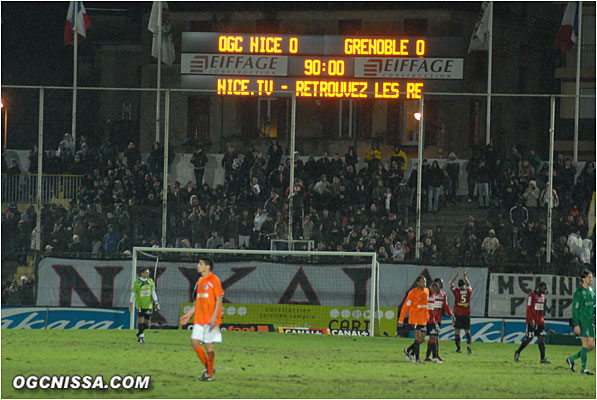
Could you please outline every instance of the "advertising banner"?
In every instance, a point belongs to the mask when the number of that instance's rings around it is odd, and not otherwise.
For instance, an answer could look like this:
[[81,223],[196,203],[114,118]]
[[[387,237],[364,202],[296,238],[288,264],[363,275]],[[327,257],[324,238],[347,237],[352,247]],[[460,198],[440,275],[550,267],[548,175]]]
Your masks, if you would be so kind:
[[2,320],[1,325],[2,329],[130,329],[130,313],[128,309],[118,309],[76,308],[54,307],[16,307],[2,306]]
[[[285,332],[289,330],[297,329],[317,331],[317,333],[337,334],[341,335],[366,336],[369,332],[371,320],[370,309],[365,307],[348,307],[317,306],[282,304],[224,304],[222,312],[222,325],[230,325],[235,327],[272,325],[275,331]],[[378,324],[375,330],[378,334],[388,336],[396,336],[396,308],[381,308],[378,315],[381,332]],[[193,307],[193,303],[185,303],[181,308],[181,316]]]
[[[340,307],[370,307],[371,287],[371,264],[290,264],[253,261],[234,262],[217,262],[214,271],[221,281],[225,292],[224,303],[245,304],[283,304]],[[131,293],[131,260],[84,260],[47,257],[40,261],[38,272],[37,306],[106,308],[117,307],[128,307]],[[181,304],[194,300],[193,292],[198,276],[195,262],[160,262],[157,268],[155,281],[161,308],[152,318],[152,323],[167,326],[177,326]],[[415,280],[420,275],[425,276],[429,284],[435,278],[442,278],[447,287],[457,268],[436,266],[431,267],[411,265],[380,264],[379,291],[380,307],[397,309],[405,299],[409,290],[415,287]],[[471,311],[473,316],[484,316],[486,296],[487,268],[470,268],[467,274],[473,288]],[[150,268],[153,277],[154,261],[140,261],[138,268]],[[454,298],[446,286],[449,303],[453,306]]]
[[[490,342],[497,343],[502,342],[502,335],[504,343],[521,343],[525,336],[526,332],[526,321],[518,319],[478,318],[471,318],[471,329],[472,341],[489,343]],[[451,320],[445,319],[441,324],[439,336],[439,340],[454,340],[454,329]],[[546,321],[546,329],[551,330],[559,334],[567,334],[571,331],[567,321]],[[535,336],[530,343],[533,344],[537,342],[537,338]],[[461,338],[463,333],[461,330]]]
[[[502,274],[492,273],[490,279],[490,287],[488,311],[488,317],[515,317],[526,318],[526,298],[531,291],[535,290],[539,282],[545,282],[549,288],[546,297],[544,314],[546,318],[572,318],[572,299],[575,291],[581,282],[577,277],[568,277],[544,274],[533,275],[529,274]],[[595,282],[592,287],[595,288]]]

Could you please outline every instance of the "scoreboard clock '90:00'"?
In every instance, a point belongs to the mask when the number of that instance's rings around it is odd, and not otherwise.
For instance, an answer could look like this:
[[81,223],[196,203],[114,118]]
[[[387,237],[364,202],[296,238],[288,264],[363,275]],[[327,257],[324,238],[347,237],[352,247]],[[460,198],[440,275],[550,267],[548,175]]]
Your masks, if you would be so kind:
[[463,38],[441,37],[358,37],[334,35],[281,35],[259,34],[199,33],[192,32],[182,34],[181,75],[181,88],[204,90],[206,95],[277,97],[289,96],[326,98],[419,99],[424,88],[431,87],[436,90],[457,90],[463,78],[463,58],[453,56],[463,54]]

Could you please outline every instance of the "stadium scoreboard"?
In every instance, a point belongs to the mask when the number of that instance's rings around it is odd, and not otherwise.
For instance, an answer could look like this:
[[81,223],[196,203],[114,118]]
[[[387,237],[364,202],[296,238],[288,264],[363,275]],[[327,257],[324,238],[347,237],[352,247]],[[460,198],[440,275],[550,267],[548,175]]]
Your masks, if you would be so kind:
[[298,97],[369,99],[418,99],[430,81],[463,80],[463,59],[452,57],[450,53],[462,46],[460,38],[414,37],[372,37],[329,35],[320,36],[306,35],[238,34],[206,32],[202,33],[182,33],[181,73],[181,87],[188,89],[201,89],[217,95],[234,96],[284,97],[294,94]]

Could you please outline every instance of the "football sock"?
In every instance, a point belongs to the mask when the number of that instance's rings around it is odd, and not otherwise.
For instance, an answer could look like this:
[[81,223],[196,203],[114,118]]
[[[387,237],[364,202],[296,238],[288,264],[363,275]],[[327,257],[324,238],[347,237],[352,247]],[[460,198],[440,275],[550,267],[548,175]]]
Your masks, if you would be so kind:
[[200,345],[199,345],[194,349],[198,356],[200,360],[206,368],[208,367],[208,363],[206,355],[204,350],[202,346]]
[[539,349],[541,357],[541,360],[545,359],[545,345],[543,341],[540,341],[538,344]]
[[437,345],[438,341],[437,339],[434,339],[432,346],[433,346],[432,348],[433,352],[433,356],[434,358],[438,358],[438,349]]
[[525,338],[522,342],[520,346],[516,352],[520,354],[524,348],[528,345],[529,341],[528,338]]
[[207,374],[213,377],[214,373],[214,364],[215,352],[208,352],[207,355]]
[[417,341],[415,340],[416,341],[407,348],[407,352],[413,354],[414,349],[416,345]]
[[469,332],[467,335],[467,346],[469,346],[470,348],[471,344],[471,336]]
[[569,356],[570,361],[574,362],[574,361],[580,357],[581,357],[582,350],[585,348],[581,348],[581,350],[574,355],[570,357]]
[[580,356],[582,364],[582,370],[584,370],[586,369],[587,359],[587,355],[588,351],[587,349],[583,347],[580,352],[581,353]]
[[415,341],[414,353],[415,355],[416,360],[419,360],[420,358],[420,343],[419,341]]
[[144,323],[139,323],[138,326],[139,330],[138,334],[140,335],[143,334],[143,333],[146,328],[146,324]]
[[428,344],[426,352],[426,358],[429,358],[432,351],[432,343],[431,338],[428,342]]
[[455,335],[455,340],[456,346],[459,351],[460,348],[460,339],[461,341],[460,335]]

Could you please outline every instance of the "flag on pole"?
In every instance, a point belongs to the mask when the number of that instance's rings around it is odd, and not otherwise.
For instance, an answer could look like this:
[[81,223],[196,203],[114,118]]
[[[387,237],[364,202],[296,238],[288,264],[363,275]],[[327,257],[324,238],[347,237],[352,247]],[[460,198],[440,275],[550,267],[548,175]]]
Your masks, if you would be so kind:
[[[170,66],[175,62],[175,52],[171,29],[171,23],[168,11],[168,5],[165,1],[161,3],[162,23],[161,32],[162,36],[161,51],[161,61]],[[158,10],[160,2],[154,0],[149,20],[148,29],[153,33],[152,52],[152,56],[158,58]]]
[[[76,27],[79,43],[83,41],[86,37],[86,32],[91,26],[91,22],[82,1],[70,1],[69,4],[64,32],[64,41],[65,45],[74,45],[74,32]],[[74,26],[72,22],[76,20],[76,26]]]
[[473,51],[489,51],[489,34],[490,36],[489,27],[489,1],[484,1],[482,5],[478,20],[475,26],[471,39],[469,47],[468,52],[469,53]]
[[564,14],[563,19],[554,43],[554,48],[559,49],[562,53],[571,48],[576,44],[578,36],[578,2],[568,2],[568,4]]
[[595,206],[596,196],[595,192],[592,193],[592,198],[589,209],[588,214],[588,218],[587,222],[588,228],[588,232],[587,237],[590,238],[593,234],[596,222],[596,210]]

